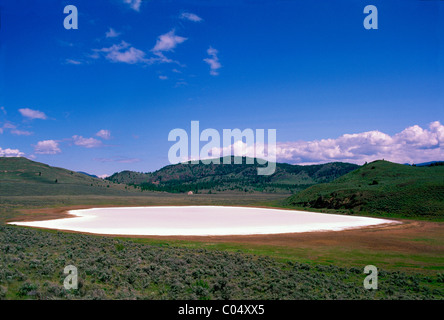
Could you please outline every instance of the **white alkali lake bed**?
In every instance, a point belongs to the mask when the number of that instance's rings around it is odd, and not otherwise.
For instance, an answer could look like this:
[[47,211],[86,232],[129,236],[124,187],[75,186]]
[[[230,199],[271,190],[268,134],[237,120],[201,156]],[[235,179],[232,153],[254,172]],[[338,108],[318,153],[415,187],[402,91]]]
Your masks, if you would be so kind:
[[187,236],[236,235],[294,233],[320,231],[336,231],[399,222],[384,219],[365,217],[279,209],[248,207],[213,206],[150,206],[148,207],[118,207],[72,210],[68,212],[73,217],[50,220],[18,222],[10,222],[9,224],[24,226],[99,234],[124,235]]

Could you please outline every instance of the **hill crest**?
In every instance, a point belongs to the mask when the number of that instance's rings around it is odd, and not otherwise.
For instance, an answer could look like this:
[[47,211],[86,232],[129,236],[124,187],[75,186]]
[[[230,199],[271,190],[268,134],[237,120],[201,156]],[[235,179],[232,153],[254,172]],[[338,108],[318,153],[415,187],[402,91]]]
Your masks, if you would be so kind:
[[63,168],[54,167],[22,157],[0,157],[0,195],[5,196],[22,195],[71,195],[94,194],[110,194],[124,190],[124,187],[102,179],[97,178]]
[[402,165],[382,160],[378,160],[367,164],[354,171],[346,174],[331,182],[312,186],[290,197],[287,201],[289,205],[298,207],[319,208],[346,210],[350,213],[363,211],[375,214],[387,213],[408,216],[444,216],[444,166],[425,166],[419,167]]
[[254,164],[247,164],[247,158],[236,157],[240,164],[235,164],[232,156],[230,164],[224,164],[223,158],[219,158],[221,164],[205,164],[201,162],[193,165],[190,161],[173,165],[169,165],[153,172],[144,173],[125,170],[121,172],[116,173],[105,179],[118,183],[123,183],[136,185],[143,189],[173,192],[180,192],[206,190],[206,192],[239,191],[252,192],[256,191],[267,192],[296,192],[314,184],[331,181],[340,176],[358,168],[358,165],[347,163],[335,162],[319,165],[300,166],[283,163],[276,163],[276,170],[274,174],[267,176],[257,175],[257,168],[261,166],[255,159],[249,158]]

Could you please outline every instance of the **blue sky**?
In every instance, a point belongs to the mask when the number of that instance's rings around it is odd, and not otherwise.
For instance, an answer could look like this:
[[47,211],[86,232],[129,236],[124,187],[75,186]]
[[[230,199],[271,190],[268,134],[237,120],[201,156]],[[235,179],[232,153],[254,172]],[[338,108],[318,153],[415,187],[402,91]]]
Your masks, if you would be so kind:
[[[173,143],[168,141],[168,133],[175,128],[189,129],[191,120],[199,120],[201,128],[277,129],[278,161],[301,164],[346,161],[358,163],[383,157],[396,162],[418,162],[444,159],[444,124],[443,73],[444,3],[440,1],[393,0],[375,1],[344,0],[332,1],[211,1],[65,0],[9,1],[1,1],[0,59],[0,155],[22,155],[48,164],[101,175],[123,170],[152,171],[168,164],[168,151]],[[363,8],[370,3],[378,8],[378,30],[365,30]],[[65,5],[75,5],[79,13],[77,30],[63,28]]]

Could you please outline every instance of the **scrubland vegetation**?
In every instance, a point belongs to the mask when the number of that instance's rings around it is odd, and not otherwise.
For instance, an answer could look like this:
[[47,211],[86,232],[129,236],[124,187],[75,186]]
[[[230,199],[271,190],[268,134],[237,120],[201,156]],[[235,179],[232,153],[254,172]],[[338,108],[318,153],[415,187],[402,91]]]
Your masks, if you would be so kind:
[[[231,252],[148,243],[139,243],[135,241],[106,237],[49,231],[0,225],[0,298],[5,299],[444,299],[443,285],[444,275],[416,275],[379,270],[378,290],[369,291],[363,288],[363,281],[366,276],[361,268],[306,264],[293,261],[279,261],[266,256],[251,255],[239,252]],[[63,268],[68,265],[75,265],[78,269],[79,286],[77,290],[66,290],[63,286]]]

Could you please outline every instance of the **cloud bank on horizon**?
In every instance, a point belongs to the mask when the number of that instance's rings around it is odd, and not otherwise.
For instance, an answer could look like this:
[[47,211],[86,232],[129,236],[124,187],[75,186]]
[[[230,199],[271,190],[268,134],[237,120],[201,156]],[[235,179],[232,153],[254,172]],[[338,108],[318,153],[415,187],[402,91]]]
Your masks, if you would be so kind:
[[[319,140],[303,141],[277,142],[275,150],[277,162],[284,162],[303,165],[316,164],[331,162],[346,162],[358,164],[383,159],[398,163],[418,163],[444,160],[444,126],[438,121],[434,121],[425,129],[417,125],[411,126],[394,135],[390,135],[377,130],[350,134],[344,134],[337,138],[328,138]],[[27,157],[34,159],[36,154],[52,155],[62,153],[60,146],[61,141],[45,140],[37,143],[34,147],[34,154],[27,155],[19,150],[8,148],[4,149],[0,147],[0,157]],[[237,141],[228,147],[232,155],[254,157],[255,146],[249,146],[241,141]],[[74,145],[86,148],[96,148],[104,146],[102,141],[92,137],[90,138],[74,135],[70,140]],[[141,159],[108,159],[100,158],[95,161],[105,162],[134,163]],[[102,129],[95,134],[106,141],[112,136],[109,130]],[[210,152],[216,157],[223,154],[224,148],[214,149]]]
[[[418,163],[444,160],[444,126],[438,121],[431,122],[428,129],[424,129],[417,125],[411,126],[392,136],[377,130],[351,134],[345,134],[337,138],[330,138],[318,140],[306,141],[277,142],[276,147],[272,149],[276,155],[277,162],[287,162],[293,164],[307,165],[331,162],[346,162],[360,164],[380,159],[398,163]],[[212,155],[220,156],[224,153],[224,149],[230,150],[232,155],[255,157],[255,146],[248,146],[244,141],[237,141],[228,147],[211,150]],[[266,151],[269,146],[265,146]]]
[[383,159],[399,163],[418,163],[444,159],[444,126],[438,121],[430,123],[428,130],[416,125],[407,128],[402,131],[391,136],[377,130],[352,134],[345,134],[335,139],[327,139],[308,141],[302,141],[279,143],[277,145],[277,157],[282,161],[289,161],[293,163],[304,164],[312,164],[336,161],[348,162],[360,164],[372,161],[379,159]]

